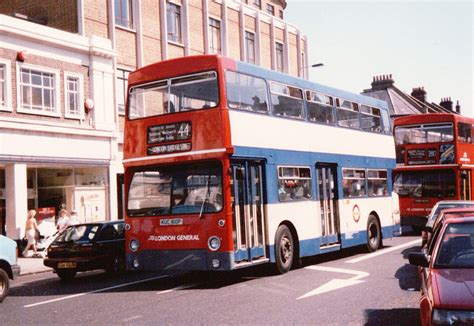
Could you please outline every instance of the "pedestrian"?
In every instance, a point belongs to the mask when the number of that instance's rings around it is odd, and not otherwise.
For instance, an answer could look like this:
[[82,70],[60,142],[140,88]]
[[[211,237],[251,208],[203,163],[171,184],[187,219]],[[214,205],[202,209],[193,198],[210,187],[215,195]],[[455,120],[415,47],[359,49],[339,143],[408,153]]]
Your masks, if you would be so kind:
[[70,221],[68,215],[67,217],[67,212],[65,209],[61,209],[59,214],[59,218],[56,226],[60,234],[61,233],[69,226]]
[[28,252],[30,248],[32,248],[34,252],[34,256],[38,255],[37,254],[36,241],[36,236],[38,228],[37,222],[35,217],[37,212],[33,209],[28,211],[28,215],[25,228],[25,234],[24,238],[27,239],[27,244],[25,248],[22,253],[24,257],[27,257]]
[[76,211],[75,210],[71,210],[70,218],[69,221],[69,225],[76,225],[80,223],[79,218]]

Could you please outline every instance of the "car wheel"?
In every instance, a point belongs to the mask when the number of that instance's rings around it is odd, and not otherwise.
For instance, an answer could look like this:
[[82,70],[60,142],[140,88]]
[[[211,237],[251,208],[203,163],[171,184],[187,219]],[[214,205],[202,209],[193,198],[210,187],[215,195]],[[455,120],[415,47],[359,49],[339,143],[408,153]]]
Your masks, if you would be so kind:
[[381,234],[381,230],[380,225],[377,218],[373,215],[370,215],[368,219],[367,228],[367,248],[369,252],[373,252],[380,248],[382,243]]
[[0,302],[3,302],[4,298],[5,299],[8,294],[9,290],[9,279],[8,274],[4,270],[0,268]]
[[75,276],[77,272],[76,270],[71,270],[67,269],[69,270],[57,270],[56,272],[58,276],[61,280],[66,281],[72,280]]
[[293,264],[295,249],[292,235],[288,227],[282,224],[277,230],[275,237],[275,247],[276,267],[276,271],[281,274],[288,272],[291,268]]
[[106,267],[106,272],[108,273],[115,274],[123,271],[124,269],[125,271],[125,262],[123,258],[121,257],[114,257],[107,268]]

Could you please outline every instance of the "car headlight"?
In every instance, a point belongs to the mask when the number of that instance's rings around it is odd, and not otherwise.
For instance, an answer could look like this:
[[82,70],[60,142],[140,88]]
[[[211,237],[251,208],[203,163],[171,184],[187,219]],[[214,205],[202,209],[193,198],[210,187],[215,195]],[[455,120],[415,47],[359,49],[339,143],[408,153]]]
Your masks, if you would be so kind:
[[132,239],[129,244],[129,248],[133,251],[137,251],[140,245],[138,240],[134,239]]
[[474,312],[472,311],[451,310],[447,310],[435,309],[433,312],[432,320],[434,325],[454,325],[463,324],[461,325],[468,324],[470,325],[474,324]]
[[219,250],[220,246],[221,246],[221,242],[219,238],[215,236],[213,236],[208,239],[208,246],[211,251],[215,251]]

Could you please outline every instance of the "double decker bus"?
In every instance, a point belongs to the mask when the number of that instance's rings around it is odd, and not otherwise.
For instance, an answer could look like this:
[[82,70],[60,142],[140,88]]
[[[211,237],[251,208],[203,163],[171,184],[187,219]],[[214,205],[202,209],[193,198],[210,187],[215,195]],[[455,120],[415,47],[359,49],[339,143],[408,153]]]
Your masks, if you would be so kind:
[[392,197],[391,177],[395,162],[395,151],[386,102],[327,87],[217,55],[202,55],[162,61],[139,69],[129,75],[124,144],[127,268],[133,270],[176,270],[225,271],[265,263],[274,263],[279,273],[287,272],[304,257],[364,244],[373,252],[380,247],[383,239],[399,231],[398,196]]
[[431,208],[440,200],[473,200],[472,189],[473,184],[472,175],[474,164],[474,148],[472,136],[474,119],[455,114],[443,113],[421,114],[401,117],[394,120],[394,132],[397,164],[393,174],[394,191],[398,193],[400,201],[401,224],[412,226],[416,228],[426,223],[426,217],[430,212]]

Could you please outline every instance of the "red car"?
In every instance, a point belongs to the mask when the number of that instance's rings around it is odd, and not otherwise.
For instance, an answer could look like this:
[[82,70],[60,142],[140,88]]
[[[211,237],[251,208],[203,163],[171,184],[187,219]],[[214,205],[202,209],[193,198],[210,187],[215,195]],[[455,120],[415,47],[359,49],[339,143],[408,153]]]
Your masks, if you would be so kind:
[[421,280],[421,290],[420,309],[422,325],[474,325],[474,213],[468,216],[461,214],[445,214],[436,224],[426,252],[410,253],[409,260],[411,264],[422,267]]

